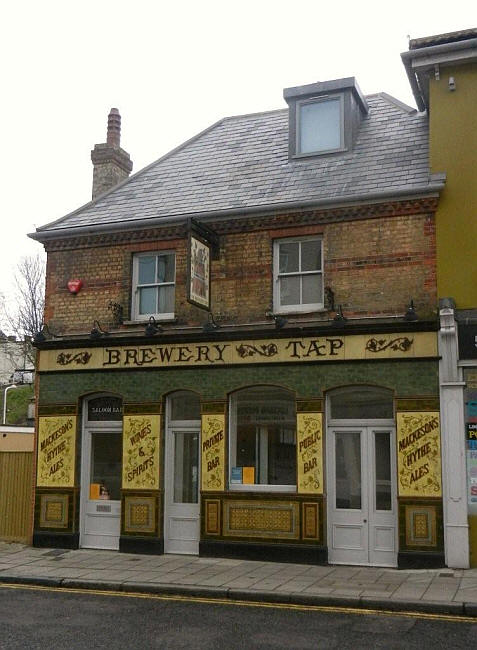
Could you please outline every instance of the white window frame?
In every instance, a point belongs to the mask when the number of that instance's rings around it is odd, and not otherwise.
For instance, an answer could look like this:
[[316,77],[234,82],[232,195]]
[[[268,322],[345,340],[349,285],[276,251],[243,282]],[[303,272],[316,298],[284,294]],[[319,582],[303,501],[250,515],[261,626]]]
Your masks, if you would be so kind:
[[[323,241],[321,236],[306,236],[300,237],[285,238],[274,240],[273,247],[273,295],[274,313],[308,313],[323,310],[324,306],[323,256]],[[294,243],[304,241],[316,241],[320,243],[321,263],[321,269],[310,271],[301,271],[286,273],[279,273],[279,255],[280,245],[284,243]],[[294,305],[280,305],[280,277],[287,277],[298,276],[302,277],[306,275],[319,275],[321,279],[322,291],[322,302],[318,303],[302,303]],[[300,248],[300,268],[301,266],[301,246]]]
[[[139,314],[139,288],[148,287],[174,286],[174,300],[175,298],[176,272],[176,252],[173,250],[150,251],[133,254],[132,300],[132,319],[136,321],[146,321],[152,316],[157,320],[170,320],[174,319],[174,312],[155,313],[145,314]],[[158,257],[166,255],[174,255],[174,282],[168,282],[147,284],[138,286],[139,266],[139,259],[143,257],[149,257],[153,256]]]
[[[327,95],[322,97],[303,100],[296,102],[296,132],[295,151],[297,157],[303,157],[319,155],[343,151],[347,148],[345,147],[344,128],[344,94],[336,94],[334,95]],[[328,101],[339,101],[339,108],[340,114],[339,118],[340,128],[340,143],[338,147],[329,149],[320,149],[312,151],[304,152],[301,151],[301,108],[305,105],[323,103]]]
[[[252,492],[284,492],[297,493],[297,488],[296,484],[292,485],[253,484],[231,484],[232,467],[236,467],[237,441],[237,394],[241,391],[236,391],[229,397],[229,475],[228,479],[229,487],[229,491]],[[267,458],[265,462],[268,462],[268,456]],[[261,458],[259,462],[263,462]]]

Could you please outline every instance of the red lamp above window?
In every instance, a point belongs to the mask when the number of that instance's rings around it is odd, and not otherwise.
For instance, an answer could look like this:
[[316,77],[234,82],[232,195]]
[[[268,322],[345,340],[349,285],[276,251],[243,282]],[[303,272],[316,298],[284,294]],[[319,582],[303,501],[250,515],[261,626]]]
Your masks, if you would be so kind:
[[74,295],[78,294],[82,287],[83,287],[83,283],[81,279],[72,279],[74,280],[69,280],[67,284],[67,287],[70,293]]

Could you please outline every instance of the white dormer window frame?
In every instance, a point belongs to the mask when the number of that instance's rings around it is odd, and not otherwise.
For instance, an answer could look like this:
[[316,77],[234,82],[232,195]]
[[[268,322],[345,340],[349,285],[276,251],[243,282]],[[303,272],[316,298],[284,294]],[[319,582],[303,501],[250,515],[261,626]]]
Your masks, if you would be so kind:
[[[295,157],[306,157],[346,151],[345,140],[345,120],[344,93],[336,93],[296,101],[296,122]],[[312,106],[324,105],[328,103],[330,104],[334,103],[338,105],[337,126],[339,130],[336,144],[330,146],[316,147],[302,151],[302,134],[304,127],[304,119],[301,112],[307,107]],[[320,119],[320,114],[315,115],[316,125],[319,129]]]
[[[133,255],[132,292],[132,320],[137,321],[146,321],[152,316],[157,320],[174,320],[176,260],[175,251],[171,250],[138,253]],[[146,260],[151,270],[140,273],[140,263]],[[152,309],[146,309],[145,306],[154,306]],[[165,270],[161,270],[162,264]]]

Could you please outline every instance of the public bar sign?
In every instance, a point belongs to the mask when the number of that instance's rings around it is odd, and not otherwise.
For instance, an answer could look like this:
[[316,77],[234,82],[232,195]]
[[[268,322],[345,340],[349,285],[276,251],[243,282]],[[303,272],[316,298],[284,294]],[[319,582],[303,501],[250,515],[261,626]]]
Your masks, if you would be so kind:
[[61,488],[74,487],[75,483],[76,416],[70,415],[66,416],[45,416],[39,418],[38,439],[38,453],[37,486]]
[[54,371],[76,371],[96,369],[120,369],[155,368],[252,364],[314,362],[360,360],[424,358],[437,357],[437,337],[435,332],[416,332],[411,334],[359,335],[338,336],[331,334],[319,337],[310,337],[195,343],[172,343],[162,342],[146,346],[110,346],[90,348],[40,351],[39,370],[43,372]]
[[159,486],[159,459],[160,437],[160,415],[126,415],[123,419],[123,460],[122,489],[157,490]]
[[297,485],[298,493],[303,494],[323,494],[323,489],[322,434],[322,413],[304,413],[297,413]]
[[441,456],[439,412],[397,412],[397,446],[398,468],[398,489],[400,497],[442,497],[441,476]]
[[225,488],[225,414],[202,414],[201,431],[201,481],[202,491],[223,491]]

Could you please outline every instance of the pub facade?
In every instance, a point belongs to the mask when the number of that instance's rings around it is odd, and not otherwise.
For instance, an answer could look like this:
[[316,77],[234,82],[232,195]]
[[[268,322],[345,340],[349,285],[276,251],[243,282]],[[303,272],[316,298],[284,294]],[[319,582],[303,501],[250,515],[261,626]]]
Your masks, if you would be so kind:
[[[32,234],[48,252],[45,326],[36,338],[38,419],[34,545],[114,549],[135,553],[177,553],[391,567],[430,567],[444,564],[434,219],[444,179],[428,175],[428,118],[384,93],[364,97],[354,77],[284,90],[286,109],[225,119],[130,178],[130,158],[119,145],[119,114],[113,109],[109,117],[107,142],[91,152],[95,169],[92,202]],[[105,190],[104,179],[115,164],[117,184]]]

